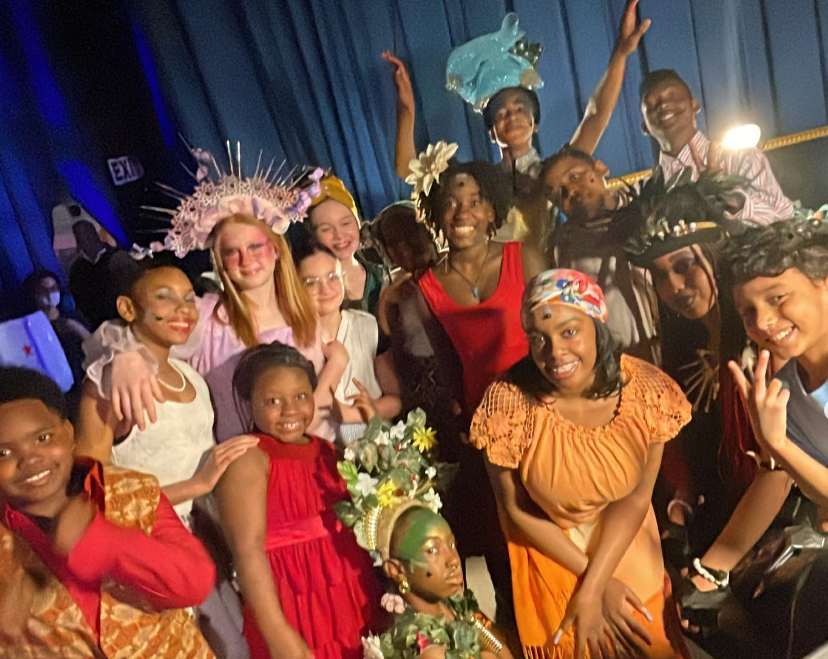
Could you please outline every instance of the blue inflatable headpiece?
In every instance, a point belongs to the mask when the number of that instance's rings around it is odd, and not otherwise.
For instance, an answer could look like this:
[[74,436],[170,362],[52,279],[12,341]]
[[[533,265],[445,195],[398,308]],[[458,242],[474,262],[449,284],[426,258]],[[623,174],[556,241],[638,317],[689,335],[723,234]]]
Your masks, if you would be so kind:
[[520,86],[529,89],[538,89],[544,85],[535,67],[542,50],[540,44],[523,40],[524,33],[519,27],[519,19],[517,13],[510,13],[505,16],[499,31],[478,37],[455,49],[449,57],[446,72],[448,90],[456,92],[480,113],[491,97],[504,88]]

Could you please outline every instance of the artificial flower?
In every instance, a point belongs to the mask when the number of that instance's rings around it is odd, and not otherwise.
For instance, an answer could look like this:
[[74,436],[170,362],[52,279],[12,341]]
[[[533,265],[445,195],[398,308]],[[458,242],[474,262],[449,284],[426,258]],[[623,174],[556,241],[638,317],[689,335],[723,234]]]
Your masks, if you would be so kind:
[[358,474],[357,481],[354,488],[364,497],[369,496],[374,490],[378,483],[377,479],[372,477],[366,473],[362,472]]
[[425,473],[428,479],[432,480],[436,477],[437,473],[436,469],[432,466],[429,466],[425,471]]
[[402,597],[396,593],[385,593],[381,599],[381,605],[387,612],[400,614],[405,611],[405,603]]
[[390,479],[385,481],[377,488],[376,493],[377,499],[380,506],[391,506],[397,500],[396,491],[397,489],[394,483]]
[[399,421],[399,422],[390,428],[388,432],[392,440],[399,441],[403,439],[405,434],[405,424],[403,421]]
[[423,496],[423,501],[433,512],[437,513],[442,506],[442,502],[440,497],[433,488],[429,488],[429,489]]
[[363,654],[363,659],[384,659],[381,647],[380,636],[371,635],[362,638]]
[[421,453],[425,452],[433,448],[436,444],[436,433],[434,429],[426,427],[415,428],[413,435],[413,444],[419,451]]
[[416,643],[421,653],[424,650],[432,644],[429,638],[418,632],[416,636]]
[[439,177],[448,167],[448,162],[458,149],[458,143],[449,144],[442,140],[434,144],[430,144],[425,151],[419,154],[418,158],[411,160],[409,164],[410,173],[405,182],[415,186],[411,196],[416,199],[421,193],[427,196],[430,192],[433,183],[439,183]]
[[344,451],[344,457],[346,461],[353,462],[356,457],[355,449],[351,446],[347,446]]

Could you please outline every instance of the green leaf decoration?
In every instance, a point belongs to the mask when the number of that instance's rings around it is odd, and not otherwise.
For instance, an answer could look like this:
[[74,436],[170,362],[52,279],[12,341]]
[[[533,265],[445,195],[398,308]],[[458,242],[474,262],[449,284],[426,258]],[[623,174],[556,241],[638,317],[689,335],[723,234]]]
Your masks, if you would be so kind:
[[346,483],[356,482],[358,475],[358,470],[356,465],[349,461],[339,461],[337,464],[337,469],[340,475]]
[[350,502],[345,500],[342,500],[334,503],[334,510],[339,518],[346,526],[350,528],[354,526],[358,520],[362,517],[362,513],[357,509],[355,505]]
[[357,455],[363,467],[370,473],[376,470],[379,459],[379,451],[377,445],[372,442],[361,442],[357,450]]
[[409,607],[401,614],[396,615],[393,627],[379,638],[384,657],[391,659],[416,659],[420,654],[417,636],[426,638],[433,644],[439,644],[445,647],[447,659],[480,659],[481,650],[478,633],[472,624],[468,621],[471,615],[479,612],[473,594],[468,591],[451,599],[447,603],[455,613],[455,620],[449,623],[444,617],[418,613]]

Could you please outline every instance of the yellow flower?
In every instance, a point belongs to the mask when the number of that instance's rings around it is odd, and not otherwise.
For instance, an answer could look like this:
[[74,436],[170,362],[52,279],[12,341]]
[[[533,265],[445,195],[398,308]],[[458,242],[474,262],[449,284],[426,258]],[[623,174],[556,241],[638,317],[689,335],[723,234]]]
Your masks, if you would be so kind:
[[436,445],[436,434],[435,429],[423,427],[421,428],[416,428],[413,433],[413,445],[422,453],[431,449]]
[[397,500],[396,491],[396,487],[390,479],[385,481],[377,488],[376,493],[377,499],[380,506],[390,506]]

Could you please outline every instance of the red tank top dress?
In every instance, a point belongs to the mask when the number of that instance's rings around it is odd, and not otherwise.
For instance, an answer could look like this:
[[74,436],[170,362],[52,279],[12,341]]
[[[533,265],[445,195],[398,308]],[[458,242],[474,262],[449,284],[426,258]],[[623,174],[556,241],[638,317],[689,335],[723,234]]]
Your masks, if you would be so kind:
[[525,287],[522,264],[522,244],[518,242],[509,242],[504,245],[500,276],[497,288],[492,296],[479,304],[468,306],[459,305],[447,294],[433,272],[429,270],[419,281],[420,288],[432,312],[444,328],[460,358],[463,367],[465,404],[469,413],[473,412],[482,399],[486,389],[491,382],[528,354],[529,344],[521,324],[521,304]]

